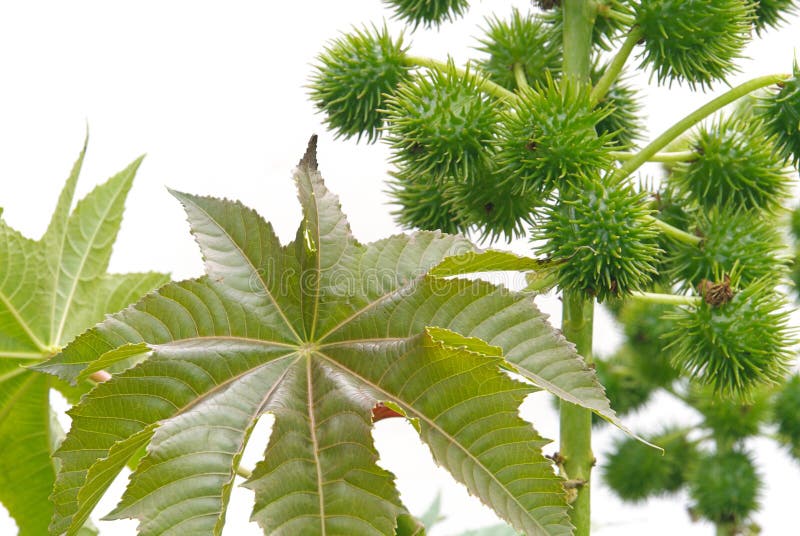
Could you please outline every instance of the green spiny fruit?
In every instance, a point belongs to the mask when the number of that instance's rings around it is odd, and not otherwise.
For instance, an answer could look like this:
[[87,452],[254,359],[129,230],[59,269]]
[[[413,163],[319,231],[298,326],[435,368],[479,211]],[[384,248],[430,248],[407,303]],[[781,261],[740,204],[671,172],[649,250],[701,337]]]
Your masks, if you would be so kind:
[[727,400],[716,397],[712,389],[705,385],[692,383],[688,395],[688,402],[704,417],[703,426],[711,430],[713,436],[719,443],[731,445],[736,442],[758,434],[769,413],[769,403],[770,393],[768,389],[760,389],[755,391],[749,400]]
[[416,27],[421,24],[426,27],[434,25],[439,25],[444,22],[453,20],[458,17],[462,16],[467,10],[469,6],[468,0],[383,0],[393,7],[397,17]]
[[777,425],[777,435],[782,444],[788,447],[791,454],[794,458],[800,461],[800,374],[793,374],[781,387],[773,399],[772,419]]
[[785,17],[793,14],[797,11],[797,6],[794,0],[753,0],[755,16],[754,26],[759,36],[768,28],[775,28],[787,20]]
[[[624,78],[620,76],[611,86],[599,103],[599,107],[611,109],[610,113],[596,124],[596,132],[602,136],[610,136],[609,142],[617,148],[627,148],[633,146],[637,140],[641,139],[643,127],[640,115],[641,106],[638,100],[637,92],[633,87],[626,84]],[[606,68],[596,68],[592,74],[592,80],[596,83]]]
[[678,372],[671,363],[671,352],[666,348],[667,342],[663,339],[673,328],[672,322],[664,317],[673,310],[672,306],[652,303],[636,299],[625,301],[621,308],[618,318],[622,324],[627,340],[627,345],[634,351],[638,358],[632,361],[632,367],[638,376],[650,383],[659,386],[669,386],[678,376]]
[[694,503],[693,512],[714,523],[725,524],[740,524],[758,507],[758,499],[762,484],[752,459],[748,453],[737,450],[731,450],[706,455],[699,459],[690,478],[690,495]]
[[800,166],[800,67],[795,63],[793,70],[793,76],[779,85],[779,90],[771,92],[764,98],[759,108],[764,120],[766,131],[775,136],[777,150],[780,156],[791,161],[794,166]]
[[568,181],[587,176],[594,177],[599,169],[608,169],[613,161],[609,155],[611,138],[609,134],[597,135],[594,126],[612,111],[606,108],[591,109],[588,90],[576,83],[566,80],[557,83],[549,79],[546,85],[535,90],[529,89],[521,92],[521,101],[515,109],[503,114],[497,136],[497,153],[498,175],[513,183],[513,188],[520,192],[534,192],[538,195],[547,197],[555,188],[563,188]]
[[490,165],[491,150],[490,144],[495,134],[498,116],[498,105],[496,100],[481,92],[480,88],[482,79],[472,72],[460,73],[451,61],[443,71],[431,70],[400,85],[395,93],[387,99],[387,120],[386,139],[393,151],[392,162],[407,175],[431,176],[435,181],[453,179],[463,181],[480,176]]
[[[606,394],[613,408],[618,415],[622,416],[637,410],[648,402],[654,390],[654,386],[642,378],[635,369],[636,362],[641,359],[629,346],[622,346],[619,350],[608,358],[595,360],[597,378],[606,390]],[[597,417],[595,424],[606,422]]]
[[711,305],[705,301],[696,306],[677,309],[667,317],[674,322],[674,329],[668,335],[675,365],[685,370],[701,383],[711,385],[715,392],[738,398],[748,398],[756,387],[782,381],[793,356],[790,345],[794,344],[788,324],[788,312],[783,296],[775,290],[772,281],[763,279],[754,282],[736,294],[726,303]]
[[618,497],[626,501],[633,502],[643,501],[650,497],[673,493],[679,490],[685,483],[687,470],[692,464],[695,453],[694,445],[687,439],[685,431],[674,429],[666,429],[663,433],[647,439],[665,450],[663,455],[656,449],[643,444],[636,439],[628,437],[616,442],[614,450],[608,457],[603,470],[604,480]]
[[727,203],[735,210],[759,209],[773,211],[778,209],[790,190],[791,177],[787,174],[782,161],[775,159],[770,141],[766,137],[759,122],[743,120],[732,116],[714,121],[700,128],[691,143],[697,155],[694,161],[678,163],[673,169],[670,182],[693,202],[706,209]]
[[649,217],[650,212],[644,201],[644,194],[635,192],[630,186],[620,183],[607,185],[597,180],[584,180],[572,198],[548,208],[546,221],[535,233],[535,238],[544,240],[538,252],[547,256],[558,265],[559,286],[563,289],[580,292],[587,296],[595,296],[601,302],[608,298],[625,295],[648,285],[655,274],[654,266],[661,251],[657,245],[658,232]]
[[385,95],[393,92],[399,83],[410,78],[410,68],[406,63],[406,51],[402,36],[393,41],[385,27],[381,29],[356,29],[329,44],[319,57],[310,86],[310,96],[317,108],[326,114],[326,123],[339,136],[346,138],[365,136],[370,142],[375,141],[384,122],[385,114],[380,110],[384,107]]
[[392,179],[389,184],[389,195],[393,198],[393,202],[398,208],[393,214],[402,226],[409,229],[438,230],[453,234],[465,231],[468,226],[457,213],[449,196],[453,186],[453,181],[444,182],[440,180],[434,180],[430,176],[404,173],[403,171],[392,172]]
[[533,223],[533,217],[537,208],[537,198],[529,193],[521,193],[510,188],[510,183],[500,181],[490,168],[483,173],[474,175],[469,181],[454,181],[451,191],[451,197],[454,201],[454,209],[459,218],[482,234],[481,238],[493,241],[504,237],[507,241],[524,236],[527,226]]
[[739,58],[749,36],[753,14],[750,2],[746,0],[642,0],[634,7],[636,23],[643,33],[644,49],[642,56],[642,65],[652,67],[659,82],[686,81],[691,88],[710,86],[714,81],[724,80],[727,75],[736,71],[734,60]]
[[790,222],[790,230],[793,237],[796,241],[800,241],[800,204],[792,210]]
[[695,212],[696,224],[692,231],[704,239],[699,246],[681,243],[672,247],[671,271],[673,276],[680,281],[684,289],[696,288],[704,280],[714,281],[726,274],[730,275],[736,270],[740,275],[741,285],[746,286],[753,281],[768,278],[774,285],[784,276],[786,260],[781,236],[772,219],[759,211],[732,210],[729,206]]
[[487,74],[489,79],[510,90],[517,89],[517,84],[514,71],[514,64],[520,64],[530,85],[546,85],[548,74],[555,78],[560,71],[562,59],[560,42],[550,23],[531,14],[522,14],[515,8],[509,20],[503,20],[496,17],[487,21],[488,26],[484,31],[484,37],[480,39],[480,46],[476,48],[487,56],[477,63],[483,72]]

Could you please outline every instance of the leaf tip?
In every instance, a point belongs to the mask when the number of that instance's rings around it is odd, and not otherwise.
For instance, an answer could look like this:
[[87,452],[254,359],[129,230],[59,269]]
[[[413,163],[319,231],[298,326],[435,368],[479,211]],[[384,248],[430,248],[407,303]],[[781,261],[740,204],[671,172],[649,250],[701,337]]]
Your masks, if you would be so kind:
[[318,135],[314,133],[310,138],[304,155],[297,166],[300,168],[306,168],[316,172],[318,168],[317,153],[317,149]]

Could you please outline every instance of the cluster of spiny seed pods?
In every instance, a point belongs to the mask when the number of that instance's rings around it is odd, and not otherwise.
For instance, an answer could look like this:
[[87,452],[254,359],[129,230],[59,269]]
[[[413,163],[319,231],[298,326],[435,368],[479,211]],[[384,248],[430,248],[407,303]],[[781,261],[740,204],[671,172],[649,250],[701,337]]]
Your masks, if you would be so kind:
[[[319,58],[310,94],[331,127],[339,136],[383,140],[392,148],[391,192],[398,221],[406,227],[477,234],[490,239],[530,236],[536,253],[547,261],[556,287],[610,304],[625,326],[629,341],[617,354],[598,364],[598,373],[618,411],[638,409],[656,388],[670,389],[698,409],[717,447],[706,450],[683,429],[669,429],[654,440],[683,457],[662,464],[629,450],[639,446],[625,442],[609,463],[608,479],[623,498],[636,499],[689,486],[697,514],[718,523],[742,526],[755,507],[759,480],[743,441],[756,433],[769,414],[778,422],[780,434],[797,455],[800,425],[791,408],[800,409],[800,381],[787,378],[792,341],[786,298],[780,289],[791,273],[785,238],[779,230],[800,152],[800,71],[756,79],[729,91],[713,109],[695,112],[652,143],[639,149],[641,124],[637,92],[623,81],[622,69],[631,56],[660,83],[682,83],[699,90],[726,82],[749,39],[781,23],[796,7],[791,0],[599,0],[594,2],[593,63],[588,80],[564,76],[564,20],[558,2],[537,2],[540,9],[489,18],[477,42],[478,57],[466,67],[413,56],[403,36],[392,36],[384,26],[356,29],[330,44]],[[469,6],[465,0],[391,0],[397,16],[416,26],[428,27],[459,17]],[[645,161],[664,161],[665,176],[657,181],[640,181],[635,173]],[[648,479],[625,476],[632,471],[653,471]],[[733,477],[741,488],[724,494]],[[602,60],[616,48],[620,49],[610,62]],[[642,463],[623,461],[639,455]]]

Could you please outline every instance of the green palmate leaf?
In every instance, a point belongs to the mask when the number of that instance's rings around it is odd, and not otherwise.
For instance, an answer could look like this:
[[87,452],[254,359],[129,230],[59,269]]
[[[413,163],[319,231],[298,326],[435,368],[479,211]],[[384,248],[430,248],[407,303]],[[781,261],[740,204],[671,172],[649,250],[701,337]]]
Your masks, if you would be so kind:
[[[85,145],[61,193],[48,229],[40,241],[27,239],[0,220],[0,446],[0,500],[17,522],[21,536],[45,534],[54,509],[48,499],[55,477],[55,469],[50,455],[64,435],[51,415],[49,396],[51,388],[60,389],[70,401],[75,401],[92,386],[86,380],[73,387],[25,368],[45,359],[74,336],[102,319],[104,314],[119,310],[168,280],[164,274],[105,274],[112,248],[120,224],[124,202],[140,160],[93,191],[71,211],[74,194],[85,152]],[[87,534],[96,529],[83,527]]]
[[380,401],[411,418],[436,460],[508,522],[528,534],[571,535],[562,483],[540,451],[546,441],[518,416],[518,404],[537,387],[512,379],[502,369],[512,369],[559,396],[614,418],[599,384],[574,349],[546,321],[529,296],[484,282],[445,277],[486,269],[530,267],[531,260],[476,250],[465,238],[430,232],[400,235],[363,246],[354,239],[336,197],[325,188],[317,168],[314,138],[295,175],[304,216],[294,242],[282,247],[269,224],[240,203],[178,193],[205,260],[207,276],[165,286],[87,332],[39,369],[73,382],[101,364],[125,370],[91,391],[71,412],[73,426],[56,455],[61,464],[54,495],[56,507],[51,532],[74,534],[135,449],[150,444],[112,518],[135,517],[142,534],[219,534],[240,455],[257,420],[268,412],[277,418],[264,456],[245,485],[255,492],[254,520],[269,534],[414,534],[421,530],[402,505],[390,473],[376,464],[378,457],[371,436],[372,410]]

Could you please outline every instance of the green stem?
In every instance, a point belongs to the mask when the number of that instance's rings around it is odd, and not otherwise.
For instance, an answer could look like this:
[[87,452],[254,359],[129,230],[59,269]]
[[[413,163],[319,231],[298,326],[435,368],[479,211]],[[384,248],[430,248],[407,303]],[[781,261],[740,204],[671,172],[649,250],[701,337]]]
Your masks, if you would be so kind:
[[767,86],[779,83],[787,79],[789,75],[782,74],[774,75],[774,74],[756,78],[735,87],[697,109],[673,125],[619,168],[616,173],[617,176],[626,177],[635,171],[653,156],[686,131],[716,111],[744,96],[754,91]]
[[[664,152],[657,153],[651,156],[648,160],[648,162],[660,162],[664,163],[687,162],[692,161],[697,159],[699,155],[694,151],[688,150],[686,151]],[[621,161],[626,161],[635,157],[636,153],[623,152],[619,151],[610,151],[610,156],[616,160]]]
[[[563,471],[568,480],[581,481],[585,484],[569,491],[572,496],[570,515],[570,520],[575,528],[574,536],[589,536],[591,521],[590,496],[590,476],[595,461],[591,445],[592,419],[590,410],[562,400],[560,404],[560,442],[559,451],[564,460]],[[592,52],[592,33],[597,7],[595,3],[587,0],[563,0],[563,75],[589,84]],[[565,291],[563,295],[562,332],[567,339],[575,344],[578,352],[589,365],[592,361],[592,347],[594,300],[585,298],[581,293]]]
[[[588,484],[577,489],[570,513],[571,522],[575,527],[575,536],[587,536],[590,532],[590,481],[591,471],[595,461],[591,445],[591,411],[587,409],[562,400],[560,404],[560,441],[559,452],[563,459],[564,476],[568,479],[582,481]],[[565,337],[576,345],[576,349],[589,365],[592,360],[592,346],[594,302],[576,293],[564,292],[563,299],[562,330]]]
[[652,216],[649,216],[654,225],[660,229],[667,236],[679,242],[682,242],[690,245],[699,246],[702,241],[702,238],[698,237],[671,225],[659,219]]
[[655,304],[676,305],[697,305],[702,302],[701,298],[696,296],[690,296],[645,292],[632,292],[631,298],[642,301]]
[[525,73],[524,68],[522,64],[518,62],[514,64],[513,68],[515,79],[517,85],[520,90],[526,90],[530,87],[527,80]]
[[622,44],[621,47],[591,92],[590,97],[592,104],[596,104],[603,99],[611,86],[618,78],[635,45],[639,42],[643,35],[641,29],[637,27],[632,29]]
[[[406,64],[413,67],[421,67],[442,72],[455,68],[456,72],[461,76],[467,76],[467,70],[461,68],[455,67],[450,64],[429,58],[412,56],[408,56],[404,59]],[[481,76],[477,76],[478,84],[481,90],[502,100],[507,100],[513,102],[520,100],[516,94],[497,84]]]

